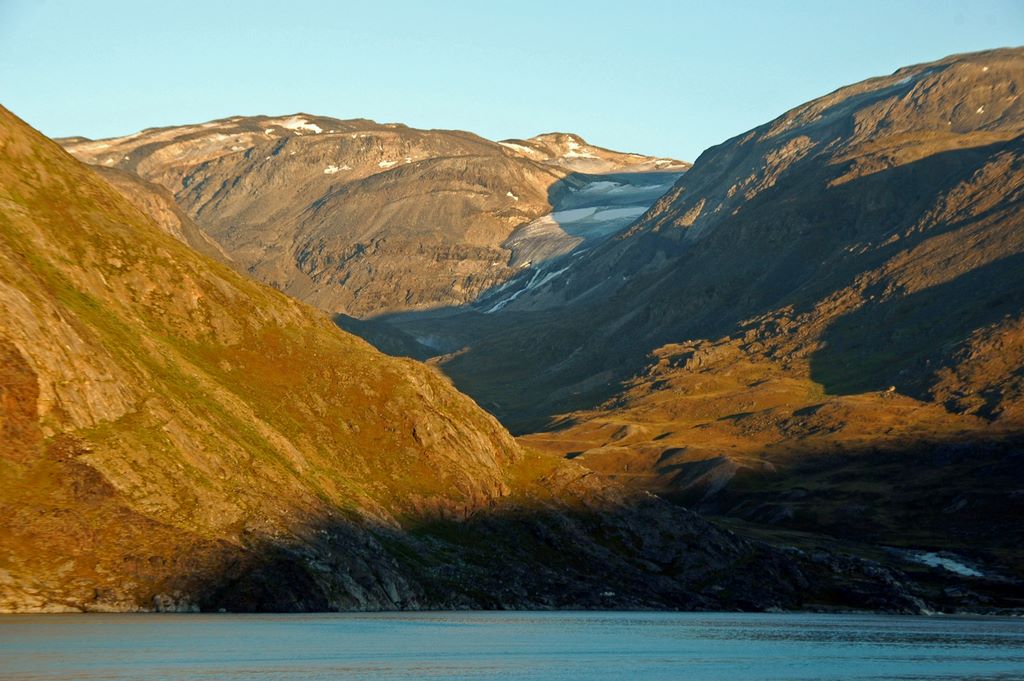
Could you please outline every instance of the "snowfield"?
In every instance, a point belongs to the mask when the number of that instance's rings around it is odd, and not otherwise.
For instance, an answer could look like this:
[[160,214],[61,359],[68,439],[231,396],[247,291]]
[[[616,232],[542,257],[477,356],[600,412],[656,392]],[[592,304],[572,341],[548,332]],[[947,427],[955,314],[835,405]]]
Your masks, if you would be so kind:
[[983,577],[983,573],[965,564],[951,554],[945,553],[941,554],[934,552],[908,552],[907,557],[911,560],[926,565],[943,569],[962,576],[971,577]]
[[[555,200],[555,210],[516,228],[503,245],[514,253],[509,265],[521,267],[524,272],[499,287],[481,303],[482,313],[489,314],[498,312],[527,293],[535,293],[569,271],[581,253],[589,249],[592,244],[618,233],[634,222],[662,195],[674,185],[679,173],[657,173],[649,175],[633,174],[591,175],[592,180],[581,186],[571,186]],[[570,140],[571,151],[579,152],[581,145]],[[515,200],[519,198],[509,190],[506,195]]]

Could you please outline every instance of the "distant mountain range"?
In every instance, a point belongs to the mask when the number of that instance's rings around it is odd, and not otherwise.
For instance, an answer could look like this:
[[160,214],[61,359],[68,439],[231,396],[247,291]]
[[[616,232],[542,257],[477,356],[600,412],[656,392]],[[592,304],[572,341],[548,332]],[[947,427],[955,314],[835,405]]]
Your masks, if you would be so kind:
[[[556,133],[498,143],[461,131],[419,130],[400,125],[297,114],[283,117],[237,117],[203,124],[147,130],[125,137],[95,141],[78,138],[60,140],[71,153],[88,164],[129,171],[172,192],[183,210],[222,247],[239,270],[328,312],[364,317],[391,311],[443,307],[469,303],[537,263],[623,228],[648,207],[689,165],[678,161],[610,151],[589,144],[576,135]],[[586,215],[557,213],[557,207],[581,204],[595,209]]]
[[694,164],[604,150],[566,132],[496,143],[468,133],[307,115],[240,117],[99,141],[68,137],[54,144],[0,107],[0,489],[0,610],[533,608],[834,609],[997,612],[1024,608],[1024,217],[1024,48],[955,56],[844,87],[708,150]]

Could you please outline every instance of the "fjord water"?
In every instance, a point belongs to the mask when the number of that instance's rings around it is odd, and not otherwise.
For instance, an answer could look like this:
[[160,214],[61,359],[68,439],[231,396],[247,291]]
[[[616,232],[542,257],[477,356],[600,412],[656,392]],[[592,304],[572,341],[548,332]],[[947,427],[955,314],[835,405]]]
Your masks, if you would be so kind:
[[1007,618],[907,617],[864,615],[688,613],[426,613],[281,615],[29,615],[0,617],[0,679],[36,680],[109,679],[205,680],[422,679],[582,680],[621,679],[667,680],[806,679],[1024,679],[1024,620]]

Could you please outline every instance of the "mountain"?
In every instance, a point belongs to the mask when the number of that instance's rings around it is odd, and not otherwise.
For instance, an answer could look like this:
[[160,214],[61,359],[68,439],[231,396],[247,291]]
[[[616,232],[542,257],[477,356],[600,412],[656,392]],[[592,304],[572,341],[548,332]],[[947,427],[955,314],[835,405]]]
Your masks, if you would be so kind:
[[594,242],[627,225],[669,187],[689,164],[598,148],[571,134],[553,133],[529,139],[496,143],[466,132],[412,129],[402,125],[297,114],[283,117],[236,117],[203,124],[146,130],[126,137],[94,141],[76,137],[62,140],[68,151],[89,164],[131,172],[172,192],[181,208],[225,251],[240,270],[326,312],[363,317],[391,311],[448,307],[469,304],[518,275],[533,276],[541,262]]
[[[1021,51],[1004,50],[946,59],[847,87],[784,114],[776,120],[706,151],[690,171],[626,232],[580,254],[566,270],[508,302],[501,311],[510,323],[467,317],[448,333],[447,348],[469,348],[444,364],[456,376],[479,360],[480,367],[504,357],[525,360],[518,371],[503,378],[539,387],[520,392],[526,405],[552,386],[564,387],[541,405],[550,412],[601,400],[648,363],[648,354],[664,344],[721,339],[731,333],[758,339],[760,355],[807,359],[820,341],[829,345],[813,358],[815,374],[836,391],[896,388],[912,396],[950,403],[956,411],[1009,416],[1017,412],[1018,381],[983,375],[981,357],[996,361],[988,349],[1012,341],[1013,318],[1017,314],[1020,188],[1019,158],[1024,117],[1019,96]],[[437,330],[395,316],[394,323],[408,330],[443,333]],[[901,328],[893,353],[878,352],[895,340],[878,334]],[[535,342],[518,346],[519,340],[539,338],[552,347],[538,354]],[[498,325],[524,330],[519,333],[489,333]],[[610,367],[614,376],[595,382],[592,377]],[[952,357],[958,352],[975,358],[962,365]],[[942,305],[923,305],[934,293]],[[966,404],[984,392],[989,399]],[[500,414],[520,409],[509,404]]]
[[635,172],[682,172],[688,169],[691,164],[668,158],[649,157],[639,154],[618,152],[591,145],[578,135],[554,132],[538,135],[527,140],[511,139],[498,142],[504,147],[527,158],[544,164],[557,166],[575,172],[591,174],[602,174],[620,172],[627,170]]
[[974,552],[996,570],[1023,575],[1020,532],[1022,463],[1019,436],[1024,420],[1024,127],[1024,49],[1004,49],[947,58],[839,89],[710,149],[629,229],[572,259],[567,268],[488,315],[467,313],[454,316],[394,315],[385,320],[414,336],[431,336],[443,353],[434,360],[460,387],[518,431],[545,430],[523,441],[575,459],[614,478],[741,521],[881,543],[906,543]]
[[607,482],[577,464],[521,448],[499,424],[432,369],[411,360],[389,357],[336,327],[326,316],[193,250],[181,239],[195,228],[142,214],[136,185],[126,198],[101,176],[0,107],[0,431],[4,445],[0,453],[0,609],[7,611],[108,610],[288,610],[459,608],[868,608],[908,612],[959,605],[932,584],[909,581],[900,569],[836,553],[808,554],[742,538],[656,497]]

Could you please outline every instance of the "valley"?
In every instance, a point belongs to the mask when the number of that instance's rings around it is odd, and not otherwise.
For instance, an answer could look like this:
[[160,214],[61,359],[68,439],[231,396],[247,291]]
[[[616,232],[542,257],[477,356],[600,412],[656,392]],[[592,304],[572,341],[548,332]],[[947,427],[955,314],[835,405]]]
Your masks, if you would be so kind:
[[471,133],[312,115],[240,116],[105,139],[47,138],[0,108],[0,485],[0,611],[523,609],[848,610],[1009,613],[1024,610],[1024,187],[1024,48],[956,55],[842,87],[706,150],[692,163],[601,148],[570,132],[494,141]]

